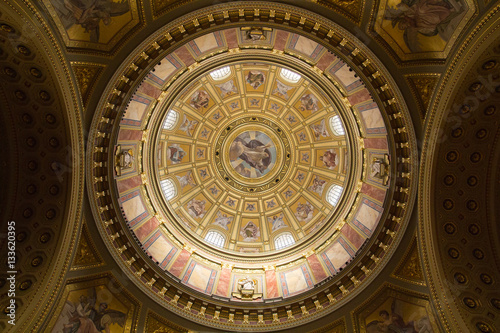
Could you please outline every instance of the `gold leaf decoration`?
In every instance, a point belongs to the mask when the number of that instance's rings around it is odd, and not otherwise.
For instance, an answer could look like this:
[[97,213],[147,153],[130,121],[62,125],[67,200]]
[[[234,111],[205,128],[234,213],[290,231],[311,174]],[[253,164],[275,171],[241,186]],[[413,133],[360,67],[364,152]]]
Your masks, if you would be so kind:
[[83,103],[86,108],[88,102],[93,90],[95,83],[99,77],[104,67],[100,65],[82,63],[78,62],[74,62],[72,65],[75,75]]
[[363,6],[363,1],[357,0],[319,0],[317,1],[312,1],[321,5],[338,12],[342,14],[357,24],[360,24],[361,13]]
[[151,0],[152,6],[153,8],[154,18],[156,18],[178,7],[187,3],[191,2],[193,0]]
[[426,112],[429,106],[433,92],[439,79],[439,74],[425,74],[423,75],[407,76],[408,81],[415,98],[418,102],[421,119],[425,119]]
[[152,312],[147,313],[146,326],[146,333],[184,333],[189,331],[181,327],[160,316]]
[[98,253],[91,239],[89,232],[85,223],[85,221],[82,228],[82,231],[71,269],[72,270],[77,270],[100,266],[104,264],[103,260]]
[[399,264],[393,275],[395,277],[402,280],[409,282],[415,283],[421,285],[425,285],[425,282],[423,273],[418,252],[417,242],[415,237],[412,241],[407,251],[402,260]]
[[343,318],[340,319],[335,321],[323,327],[313,331],[310,333],[343,333],[347,332],[345,322]]

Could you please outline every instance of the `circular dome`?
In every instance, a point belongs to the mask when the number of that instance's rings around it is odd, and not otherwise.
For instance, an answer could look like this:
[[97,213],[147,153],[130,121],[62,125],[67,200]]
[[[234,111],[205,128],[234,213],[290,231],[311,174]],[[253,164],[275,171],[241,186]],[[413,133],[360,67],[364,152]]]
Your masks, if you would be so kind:
[[[287,247],[321,236],[314,232],[326,221],[332,226],[341,221],[339,217],[333,218],[338,206],[340,195],[336,194],[333,201],[330,194],[334,189],[342,193],[349,175],[362,165],[354,163],[348,143],[347,135],[336,132],[331,121],[339,118],[341,101],[304,75],[296,73],[294,82],[280,75],[285,71],[291,72],[278,63],[260,60],[250,61],[246,55],[245,61],[236,61],[208,70],[199,69],[197,78],[173,93],[176,97],[157,106],[160,114],[165,113],[150,130],[157,134],[154,150],[158,156],[146,170],[155,170],[158,188],[166,182],[173,185],[175,194],[163,191],[164,202],[162,216],[171,224],[179,224],[182,231],[197,238],[199,247],[204,245],[207,235],[216,232],[222,240],[213,250],[223,249],[225,253],[250,254],[244,257],[245,261],[262,261],[262,254],[276,250],[278,237],[285,232],[292,236],[287,243]],[[165,126],[174,113],[177,121],[174,125]],[[224,78],[214,78],[223,68],[226,72]],[[351,133],[353,138],[359,133]]]
[[[393,81],[375,57],[349,33],[321,18],[304,11],[294,13],[293,19],[314,27],[319,37],[291,27],[284,28],[278,21],[292,19],[282,6],[261,3],[256,19],[273,18],[251,26],[245,21],[237,21],[247,12],[256,14],[253,7],[226,12],[215,6],[212,13],[196,12],[156,32],[124,62],[104,93],[90,139],[94,159],[90,165],[89,192],[94,194],[93,209],[106,244],[135,284],[169,310],[209,326],[234,331],[249,323],[243,330],[265,331],[290,328],[326,315],[361,291],[378,273],[400,240],[409,218],[406,207],[413,204],[415,194],[412,161],[416,160],[415,138],[404,102]],[[235,23],[222,30],[215,26],[197,30],[201,23],[223,21],[233,14]],[[254,311],[256,303],[269,306],[258,313]]]

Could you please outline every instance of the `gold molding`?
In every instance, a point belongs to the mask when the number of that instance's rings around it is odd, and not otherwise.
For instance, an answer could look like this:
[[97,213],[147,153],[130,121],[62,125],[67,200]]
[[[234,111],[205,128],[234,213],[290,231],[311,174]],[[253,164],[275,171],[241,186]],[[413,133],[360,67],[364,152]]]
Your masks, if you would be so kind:
[[438,144],[441,133],[441,126],[445,120],[450,110],[448,106],[451,102],[458,85],[459,79],[466,74],[486,49],[494,42],[500,28],[500,5],[496,5],[488,12],[484,14],[482,19],[476,26],[457,51],[441,80],[433,102],[430,107],[426,120],[426,127],[421,159],[423,162],[420,169],[419,180],[419,199],[418,203],[419,219],[419,226],[418,241],[423,260],[425,273],[432,298],[444,328],[448,332],[454,332],[468,330],[467,319],[461,316],[456,300],[442,271],[442,266],[439,253],[439,240],[435,239],[433,202],[434,192],[433,181],[435,177],[434,166],[437,158]]
[[71,66],[77,82],[82,102],[86,109],[88,105],[89,101],[92,96],[95,89],[96,84],[100,77],[106,66],[101,64],[87,62],[71,61]]
[[105,264],[101,256],[97,250],[88,230],[86,221],[83,221],[78,244],[72,263],[70,270],[72,271],[81,270],[97,267],[103,266]]
[[391,274],[391,276],[405,282],[425,286],[425,279],[424,274],[422,268],[420,256],[418,252],[418,248],[416,234],[412,239],[403,257],[400,262],[396,268]]
[[19,1],[15,2],[4,0],[2,10],[2,20],[13,19],[15,25],[23,24],[23,31],[39,44],[44,51],[45,61],[51,63],[51,67],[46,69],[58,84],[58,92],[62,106],[67,115],[68,147],[71,154],[68,159],[70,174],[68,188],[65,221],[72,221],[65,224],[59,237],[61,240],[58,245],[60,253],[51,264],[51,270],[46,273],[43,279],[44,285],[31,295],[33,301],[20,308],[16,316],[17,330],[22,331],[35,331],[39,329],[47,316],[63,283],[67,271],[69,267],[81,224],[84,178],[84,156],[83,127],[80,115],[81,108],[74,83],[63,50],[51,29],[36,7],[28,0]]

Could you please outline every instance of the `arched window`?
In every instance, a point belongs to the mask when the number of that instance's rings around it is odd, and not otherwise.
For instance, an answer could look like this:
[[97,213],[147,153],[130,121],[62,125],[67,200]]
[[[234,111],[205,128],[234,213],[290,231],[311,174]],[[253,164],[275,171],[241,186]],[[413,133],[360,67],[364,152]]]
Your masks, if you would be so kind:
[[275,244],[275,249],[277,250],[288,247],[296,243],[291,233],[287,232],[285,232],[276,237],[274,242]]
[[161,181],[160,182],[161,188],[165,197],[166,200],[170,200],[175,197],[176,193],[176,189],[174,184],[171,179],[166,179]]
[[341,120],[339,116],[337,115],[336,115],[331,118],[330,119],[330,125],[333,132],[335,136],[345,135],[345,131]]
[[231,70],[230,67],[226,66],[215,70],[211,72],[210,71],[210,76],[211,76],[213,80],[222,80],[226,78],[231,74]]
[[163,127],[165,130],[169,130],[173,129],[179,117],[178,113],[176,111],[172,110],[168,111],[166,118],[164,122]]
[[343,190],[343,187],[338,185],[334,185],[332,186],[331,186],[327,194],[327,200],[331,205],[335,207],[337,204],[339,200]]
[[288,81],[292,83],[296,83],[301,79],[301,75],[284,68],[281,68],[280,75],[283,78]]
[[205,241],[215,246],[222,248],[224,245],[225,241],[225,237],[220,232],[213,230],[212,230],[208,232],[205,237]]

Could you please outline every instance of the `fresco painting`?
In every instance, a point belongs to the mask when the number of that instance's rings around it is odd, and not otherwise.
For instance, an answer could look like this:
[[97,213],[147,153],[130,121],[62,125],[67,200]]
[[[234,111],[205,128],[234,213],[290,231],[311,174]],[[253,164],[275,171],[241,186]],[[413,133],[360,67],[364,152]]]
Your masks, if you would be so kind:
[[183,121],[181,123],[176,133],[191,137],[192,137],[197,124],[198,124],[198,121],[184,115]]
[[316,166],[321,167],[327,168],[331,170],[333,170],[338,169],[339,161],[339,155],[336,149],[329,149],[327,150],[319,150],[318,153],[316,162]]
[[305,224],[311,221],[317,213],[318,211],[311,203],[304,198],[300,198],[300,199],[290,206],[290,210],[294,215],[297,221],[303,224]]
[[185,194],[186,193],[194,187],[196,186],[196,182],[194,178],[193,172],[194,171],[190,170],[189,171],[180,173],[175,176],[179,184],[181,190],[181,194]]
[[251,70],[246,72],[245,73],[246,89],[250,92],[258,91],[260,92],[264,91],[264,85],[266,78],[266,74],[268,73],[265,73],[259,70]]
[[254,242],[259,240],[261,235],[260,228],[260,224],[257,219],[251,219],[245,218],[241,220],[239,236],[239,241],[248,242]]
[[306,118],[310,116],[321,109],[323,105],[322,104],[316,95],[308,91],[305,92],[295,104],[295,108],[300,111],[302,115]]
[[192,199],[186,204],[185,208],[189,215],[193,218],[198,220],[199,219],[203,218],[210,208],[211,206],[211,202],[206,199],[204,195],[198,195]]
[[210,108],[215,104],[213,100],[210,96],[207,91],[203,89],[198,89],[200,90],[197,90],[192,94],[190,99],[189,104],[200,113],[203,114]]
[[169,165],[173,165],[178,164],[183,162],[187,162],[188,159],[189,161],[189,154],[190,146],[185,144],[171,143],[167,146],[166,154],[167,156],[167,164]]
[[119,40],[133,29],[140,21],[137,0],[67,0],[63,1],[53,0],[44,0],[44,4],[54,19],[68,47],[80,47],[91,48],[109,52],[116,45]]
[[82,281],[70,281],[65,288],[65,291],[58,307],[58,311],[52,320],[52,329],[49,331],[53,333],[84,332],[106,332],[113,333],[130,332],[136,317],[135,311],[136,307],[135,303],[128,295],[124,289],[107,276],[94,279]]
[[389,298],[385,303],[365,320],[367,333],[384,332],[406,332],[410,333],[423,332],[430,333],[434,332],[426,312],[425,308],[394,298]]
[[272,140],[265,133],[258,131],[248,131],[237,136],[231,144],[229,152],[229,157],[232,167],[241,175],[248,178],[257,178],[265,175],[273,168],[276,162],[276,148]]
[[229,231],[229,225],[233,222],[234,218],[234,217],[223,212],[219,211],[218,211],[214,221],[212,224],[215,225],[219,226],[227,231],[228,229]]
[[379,6],[374,27],[375,33],[381,36],[402,60],[409,60],[427,58],[445,58],[447,53],[452,46],[456,37],[473,14],[474,4],[466,0],[381,0]]
[[361,331],[369,333],[390,333],[394,332],[417,333],[429,333],[438,332],[435,320],[430,309],[430,305],[425,295],[418,294],[390,285],[386,285],[373,299],[368,301],[365,306],[355,311],[355,316],[360,325]]

